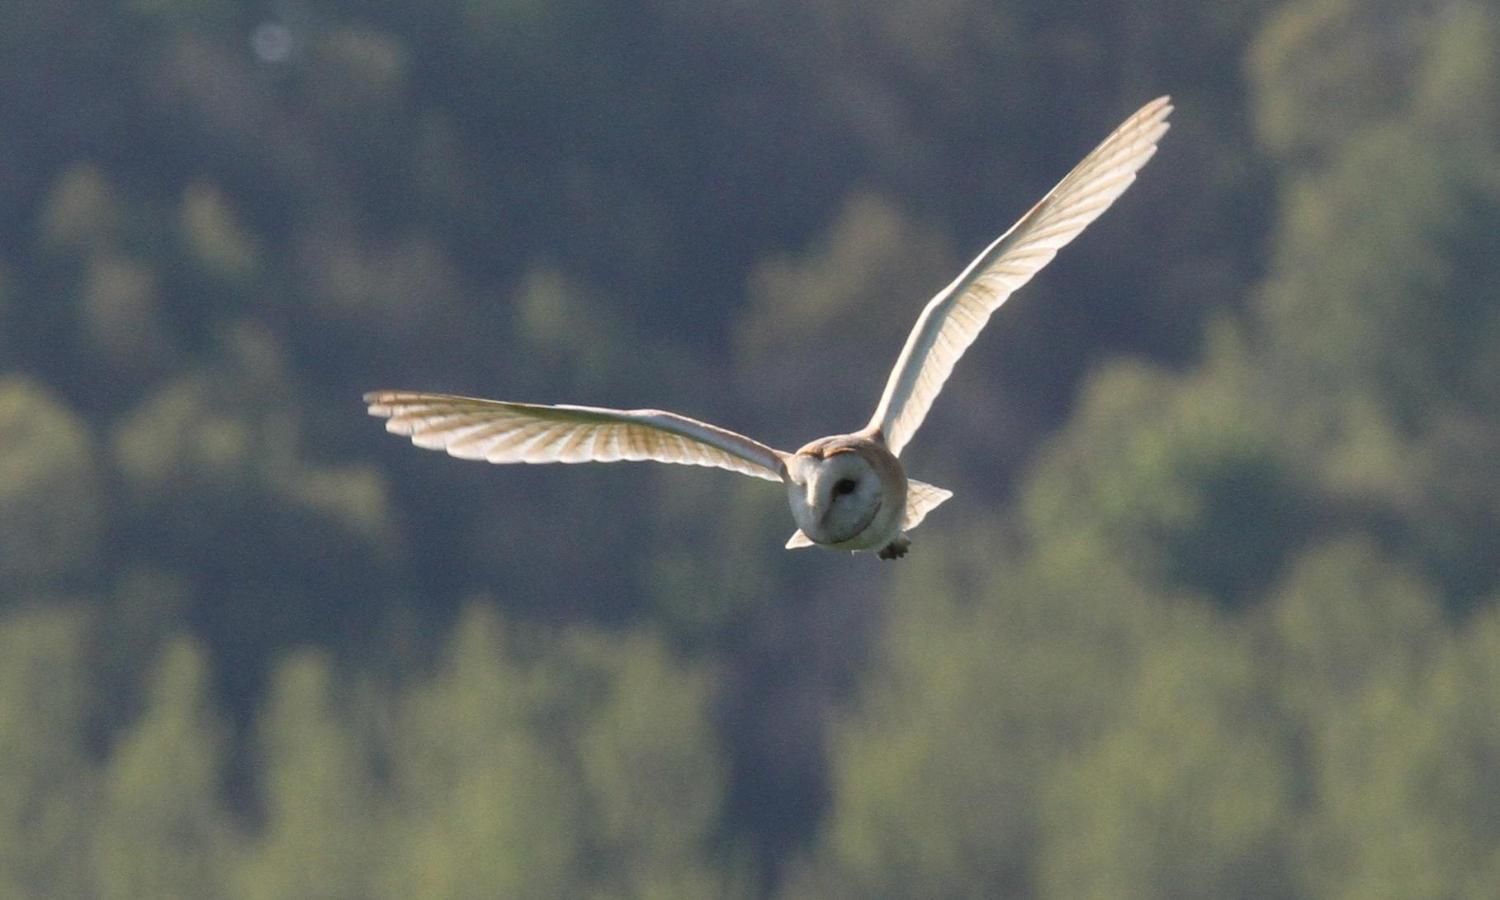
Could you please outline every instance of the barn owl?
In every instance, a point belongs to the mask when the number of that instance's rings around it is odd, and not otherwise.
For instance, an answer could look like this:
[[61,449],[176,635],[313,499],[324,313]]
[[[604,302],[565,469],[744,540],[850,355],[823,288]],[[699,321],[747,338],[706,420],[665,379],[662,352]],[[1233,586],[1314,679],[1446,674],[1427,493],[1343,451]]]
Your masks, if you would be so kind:
[[570,463],[639,460],[716,467],[783,484],[797,529],[785,546],[790,549],[816,545],[845,551],[877,551],[882,560],[901,557],[908,551],[911,531],[952,492],[907,477],[899,456],[916,432],[958,360],[996,310],[1123,193],[1153,154],[1168,125],[1169,97],[1150,102],[1122,124],[1004,234],[993,242],[924,307],[905,343],[869,422],[859,431],[816,439],[790,454],[743,435],[678,414],[649,409],[628,410],[497,401],[434,393],[376,390],[363,396],[371,415],[386,418],[388,431],[409,436],[415,445],[493,463]]

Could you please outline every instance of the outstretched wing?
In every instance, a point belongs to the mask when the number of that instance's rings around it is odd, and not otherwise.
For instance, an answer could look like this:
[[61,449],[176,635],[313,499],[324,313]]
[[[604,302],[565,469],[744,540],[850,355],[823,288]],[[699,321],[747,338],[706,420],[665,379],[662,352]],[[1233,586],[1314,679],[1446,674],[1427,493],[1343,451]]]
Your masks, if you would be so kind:
[[781,481],[785,454],[742,435],[680,415],[654,410],[618,410],[577,406],[516,403],[440,394],[379,390],[363,396],[371,415],[387,418],[387,431],[410,436],[415,446],[445,451],[454,457],[500,463],[569,463],[649,460],[690,465],[713,466],[772,481]]
[[952,369],[996,309],[1118,198],[1134,180],[1137,172],[1153,155],[1158,141],[1168,128],[1166,119],[1172,108],[1168,97],[1161,97],[1142,108],[1109,136],[1007,232],[990,245],[953,282],[928,303],[906,341],[868,428],[879,429],[892,453],[898,455],[921,424]]

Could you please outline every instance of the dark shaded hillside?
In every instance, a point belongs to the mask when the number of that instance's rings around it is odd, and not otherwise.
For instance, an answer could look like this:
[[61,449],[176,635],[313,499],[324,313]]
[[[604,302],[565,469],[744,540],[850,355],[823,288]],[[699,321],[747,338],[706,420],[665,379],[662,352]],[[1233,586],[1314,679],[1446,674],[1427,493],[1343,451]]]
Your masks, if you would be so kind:
[[[1493,238],[1500,220],[1500,17],[1493,5],[1304,0],[1219,7],[1184,4],[450,2],[253,6],[209,0],[50,4],[0,10],[0,772],[0,895],[11,897],[911,896],[1484,897],[1496,881],[1500,755],[1500,308]],[[675,409],[786,447],[862,424],[921,304],[1138,104],[1170,91],[1178,108],[1161,152],[1123,200],[1006,306],[965,359],[905,457],[915,476],[955,490],[900,564],[780,548],[793,527],[779,489],[719,472],[650,466],[492,468],[415,450],[363,414],[362,391],[401,386],[535,401]]]

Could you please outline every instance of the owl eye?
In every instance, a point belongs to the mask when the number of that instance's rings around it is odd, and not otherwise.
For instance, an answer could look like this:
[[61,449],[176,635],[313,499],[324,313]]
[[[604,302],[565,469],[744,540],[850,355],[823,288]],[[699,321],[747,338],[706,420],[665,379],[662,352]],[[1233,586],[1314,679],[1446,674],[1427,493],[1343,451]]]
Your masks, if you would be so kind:
[[834,484],[832,492],[834,496],[840,496],[853,493],[857,486],[856,480],[848,478],[844,478],[839,480]]

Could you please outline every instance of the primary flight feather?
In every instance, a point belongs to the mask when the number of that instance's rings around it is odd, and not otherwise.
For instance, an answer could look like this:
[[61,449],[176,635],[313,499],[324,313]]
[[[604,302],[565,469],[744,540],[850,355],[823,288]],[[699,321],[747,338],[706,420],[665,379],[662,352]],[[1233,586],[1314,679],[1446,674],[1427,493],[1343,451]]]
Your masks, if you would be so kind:
[[1150,102],[1121,125],[1000,238],[996,239],[924,308],[903,347],[870,422],[861,431],[821,438],[789,454],[734,432],[670,412],[508,402],[420,392],[378,391],[364,395],[370,414],[387,418],[387,430],[409,436],[417,446],[494,463],[567,463],[642,460],[716,467],[785,484],[797,528],[787,547],[818,545],[854,551],[877,549],[882,558],[902,557],[911,543],[906,534],[952,493],[907,477],[898,456],[916,432],[958,360],[996,310],[1123,193],[1153,154],[1168,126],[1169,97]]

